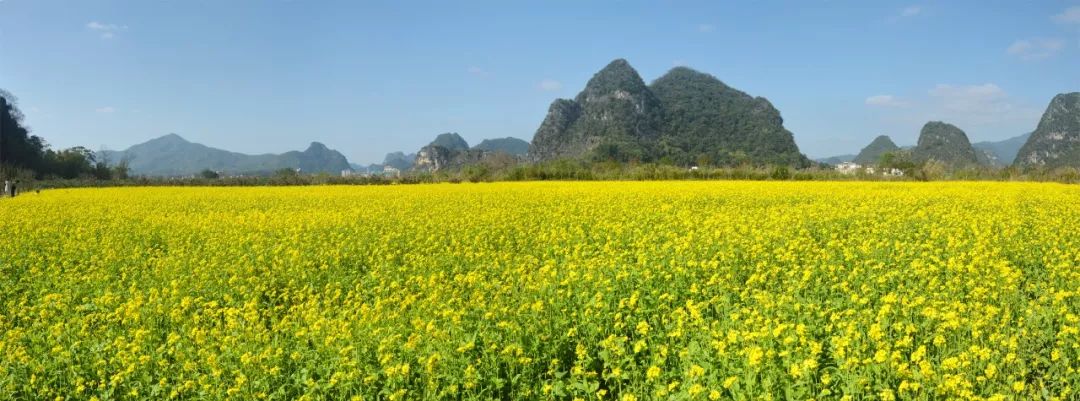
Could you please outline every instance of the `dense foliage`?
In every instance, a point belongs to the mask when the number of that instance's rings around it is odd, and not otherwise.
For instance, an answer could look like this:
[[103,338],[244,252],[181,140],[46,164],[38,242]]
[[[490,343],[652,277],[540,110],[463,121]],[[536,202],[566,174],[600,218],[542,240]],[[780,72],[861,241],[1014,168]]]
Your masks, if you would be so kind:
[[94,153],[83,147],[76,147],[60,150],[53,150],[43,138],[31,134],[29,129],[23,123],[23,116],[17,106],[16,98],[8,92],[0,90],[0,178],[10,179],[60,178],[69,179],[93,177],[97,179],[126,178],[128,169],[124,160],[110,165],[108,158],[96,157]]
[[0,325],[0,399],[56,399],[487,400],[806,399],[832,400],[961,399],[968,400],[1075,399],[1080,379],[1080,214],[1075,187],[1024,183],[905,183],[621,182],[289,188],[151,188],[56,190],[0,201]]
[[468,144],[458,133],[444,133],[437,136],[428,146],[439,146],[451,151],[464,151],[470,149]]
[[799,151],[791,133],[785,129],[779,112],[764,98],[755,98],[726,85],[715,77],[684,67],[676,67],[649,86],[663,104],[665,123],[657,154],[682,165],[736,165],[746,163],[783,165],[806,167],[810,163]]
[[1042,117],[1036,129],[1030,136],[1017,155],[1015,163],[1021,166],[1035,166],[1047,168],[1065,167],[1080,167],[1080,92],[1058,94],[1054,97]]
[[810,165],[809,160],[799,153],[791,133],[784,128],[778,111],[764,98],[755,98],[725,85],[714,77],[682,67],[675,68],[648,87],[625,60],[620,59],[612,62],[591,78],[584,90],[573,100],[558,99],[552,104],[544,121],[534,137],[530,153],[536,161],[572,157],[604,161],[658,161],[683,165],[737,165],[747,163],[758,165],[781,164],[800,168]]

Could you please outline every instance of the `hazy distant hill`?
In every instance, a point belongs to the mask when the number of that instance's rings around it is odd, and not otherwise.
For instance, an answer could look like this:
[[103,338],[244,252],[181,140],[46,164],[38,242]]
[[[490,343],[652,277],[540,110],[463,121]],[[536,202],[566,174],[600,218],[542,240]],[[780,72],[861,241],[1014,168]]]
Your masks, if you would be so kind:
[[1058,94],[1053,98],[1043,115],[1037,127],[1020,150],[1016,158],[1015,163],[1021,166],[1036,166],[1052,168],[1068,166],[1075,167],[1080,167],[1080,92]]
[[520,156],[526,155],[529,149],[529,142],[517,138],[509,137],[504,138],[490,139],[485,139],[473,147],[473,149],[495,152],[500,151],[511,155]]
[[414,153],[405,154],[404,152],[398,151],[396,152],[392,152],[386,155],[382,164],[384,166],[390,166],[402,171],[409,169],[414,163],[417,155]]
[[330,149],[318,142],[314,142],[304,151],[292,151],[281,154],[268,154],[250,155],[218,149],[188,141],[176,134],[169,134],[131,147],[123,151],[105,151],[101,154],[114,163],[124,159],[128,159],[133,174],[152,176],[175,176],[194,175],[205,169],[231,174],[247,173],[251,174],[266,173],[285,168],[295,169],[299,168],[304,173],[322,172],[336,174],[351,167],[342,153]]
[[985,141],[973,143],[972,146],[978,150],[990,152],[995,158],[994,166],[1002,166],[1012,164],[1016,157],[1020,149],[1032,133],[1028,133],[1000,141]]
[[853,160],[857,155],[853,154],[844,154],[835,156],[823,157],[814,159],[814,161],[828,164],[832,165],[836,165],[845,162],[849,162]]
[[764,98],[754,97],[728,86],[713,76],[683,67],[676,67],[648,86],[626,60],[616,59],[596,73],[574,99],[557,99],[551,104],[547,115],[535,134],[529,152],[531,158],[540,161],[564,158],[625,161],[632,160],[652,161],[667,160],[683,165],[701,162],[723,165],[747,163],[760,164],[784,164],[802,167],[809,165],[809,160],[799,152],[791,133],[785,129],[779,112]]

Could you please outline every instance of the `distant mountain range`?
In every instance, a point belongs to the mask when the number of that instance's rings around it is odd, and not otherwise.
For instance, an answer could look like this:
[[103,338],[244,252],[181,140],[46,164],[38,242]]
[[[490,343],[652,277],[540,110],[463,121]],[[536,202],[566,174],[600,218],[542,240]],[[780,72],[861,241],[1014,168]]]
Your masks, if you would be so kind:
[[971,144],[975,149],[987,152],[994,157],[991,159],[992,165],[1001,166],[1012,165],[1020,149],[1027,141],[1031,134],[1030,132],[1025,134],[999,141],[984,141]]
[[188,141],[176,134],[169,134],[131,147],[123,151],[103,151],[98,153],[99,157],[103,156],[113,163],[128,159],[132,174],[151,176],[183,176],[194,175],[206,169],[228,174],[266,174],[282,169],[300,169],[301,172],[339,174],[344,170],[351,169],[347,159],[340,153],[314,141],[305,151],[292,151],[281,154],[267,154],[251,155],[223,150]]
[[877,163],[883,154],[899,150],[899,148],[887,135],[881,135],[877,137],[868,145],[861,150],[858,155],[851,160],[852,161],[859,164],[870,164]]
[[[625,60],[615,60],[591,78],[583,91],[573,99],[556,99],[531,143],[513,137],[486,139],[473,148],[457,133],[443,133],[415,153],[391,152],[381,164],[363,165],[350,164],[342,154],[315,141],[305,150],[274,154],[250,155],[213,148],[170,134],[118,151],[99,151],[98,156],[114,163],[126,159],[133,175],[160,176],[190,176],[207,169],[226,174],[267,174],[282,169],[297,169],[305,173],[339,173],[348,169],[376,174],[391,166],[399,171],[427,171],[452,170],[475,164],[501,166],[526,160],[541,161],[560,159],[660,161],[681,164],[707,163],[717,165],[749,163],[806,166],[809,162],[798,150],[789,131],[784,128],[779,113],[765,98],[756,98],[727,86],[714,77],[683,67],[677,67],[647,86]],[[858,153],[815,159],[832,165],[852,160],[860,164],[873,164],[887,152],[900,152],[916,162],[936,160],[955,168],[977,165],[1002,167],[1008,165],[1049,167],[1080,166],[1080,92],[1055,95],[1034,132],[999,141],[970,142],[964,130],[944,122],[928,122],[922,129],[916,146],[899,147],[888,136],[880,135]]]

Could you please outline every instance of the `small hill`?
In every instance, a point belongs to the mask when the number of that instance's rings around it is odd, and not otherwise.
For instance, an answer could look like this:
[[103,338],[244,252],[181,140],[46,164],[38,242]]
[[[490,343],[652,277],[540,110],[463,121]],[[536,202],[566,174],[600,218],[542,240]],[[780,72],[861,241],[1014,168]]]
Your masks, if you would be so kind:
[[1043,115],[1036,129],[1021,148],[1018,153],[1014,164],[1025,167],[1039,167],[1054,168],[1067,166],[1080,167],[1080,92],[1057,94],[1052,100]]
[[505,137],[507,138],[485,139],[472,148],[475,150],[480,150],[494,152],[502,152],[516,156],[525,156],[529,149],[530,144],[523,140],[511,137]]
[[336,174],[350,168],[348,161],[341,153],[330,149],[318,142],[313,142],[305,151],[292,151],[281,154],[271,154],[249,155],[210,147],[188,141],[176,134],[169,134],[131,147],[123,151],[104,151],[98,154],[114,162],[128,159],[132,174],[151,176],[179,176],[194,175],[205,169],[209,169],[229,174],[263,174],[286,168],[294,169],[298,168],[305,173],[325,173]]
[[428,146],[439,146],[447,149],[451,151],[460,151],[469,149],[469,145],[461,136],[456,133],[445,133],[437,136]]
[[914,159],[918,162],[923,162],[931,160],[936,160],[944,163],[952,167],[962,167],[979,164],[977,155],[965,132],[953,125],[938,121],[933,121],[925,124],[920,133],[917,144],[912,153]]
[[887,135],[880,135],[860,151],[858,155],[852,161],[862,165],[871,165],[879,163],[882,155],[888,152],[894,152],[901,149]]

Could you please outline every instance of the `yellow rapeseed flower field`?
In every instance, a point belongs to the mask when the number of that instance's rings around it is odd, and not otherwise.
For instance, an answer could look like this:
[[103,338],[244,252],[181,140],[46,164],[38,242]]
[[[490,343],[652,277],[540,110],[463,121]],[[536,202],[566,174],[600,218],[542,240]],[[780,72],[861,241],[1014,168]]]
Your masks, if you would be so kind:
[[359,187],[157,188],[53,190],[0,201],[0,399],[49,400],[293,399],[312,400],[656,400],[783,400],[940,400],[1079,399],[1080,376],[1080,186],[1035,183],[545,182]]

